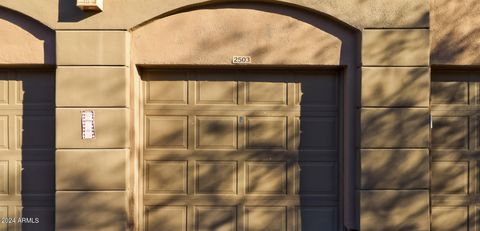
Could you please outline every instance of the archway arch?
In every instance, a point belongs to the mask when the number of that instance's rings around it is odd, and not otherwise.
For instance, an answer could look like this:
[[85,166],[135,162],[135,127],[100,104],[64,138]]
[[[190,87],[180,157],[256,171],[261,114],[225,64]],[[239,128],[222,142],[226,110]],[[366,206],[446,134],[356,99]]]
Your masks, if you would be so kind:
[[[229,56],[221,52],[234,52],[238,55],[254,55],[253,64],[266,65],[346,65],[348,57],[357,58],[357,30],[327,15],[320,14],[300,8],[279,4],[248,2],[250,3],[231,3],[215,4],[188,9],[183,9],[179,12],[163,17],[157,17],[141,24],[132,30],[132,62],[138,65],[161,64],[202,64],[211,65],[230,64],[230,60],[224,58]],[[286,57],[291,55],[300,57]],[[271,51],[275,48],[275,54]]]
[[[230,68],[241,70],[247,70],[251,68],[297,70],[308,69],[312,70],[333,69],[339,71],[343,84],[341,96],[343,100],[342,109],[342,147],[343,153],[339,167],[341,182],[339,195],[343,204],[342,215],[344,225],[350,228],[358,227],[355,211],[354,181],[355,153],[354,141],[355,137],[354,120],[356,97],[358,93],[359,40],[358,30],[330,17],[290,5],[247,2],[249,3],[229,3],[204,5],[188,9],[182,9],[175,13],[167,16],[154,18],[132,29],[132,58],[131,66],[136,79],[141,80],[142,71],[151,68],[186,69],[207,68],[212,70]],[[253,63],[243,66],[232,66],[232,57],[237,55],[250,56]],[[135,82],[139,90],[142,82]],[[142,122],[138,122],[137,128],[143,127]],[[137,183],[144,181],[146,179],[139,179]],[[137,97],[144,97],[138,92]],[[136,146],[144,147],[143,143]],[[144,208],[137,210],[143,212]]]
[[40,65],[42,64],[51,65],[55,64],[55,32],[46,26],[37,21],[26,16],[6,8],[0,7],[0,36],[0,65],[21,65],[25,64],[32,65]]

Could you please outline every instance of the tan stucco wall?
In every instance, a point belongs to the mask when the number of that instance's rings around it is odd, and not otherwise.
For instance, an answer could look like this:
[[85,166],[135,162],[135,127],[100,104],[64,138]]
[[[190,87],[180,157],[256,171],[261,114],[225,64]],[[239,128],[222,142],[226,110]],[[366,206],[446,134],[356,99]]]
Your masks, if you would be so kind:
[[[57,228],[62,229],[73,225],[80,229],[122,229],[127,226],[126,216],[131,208],[131,193],[136,189],[131,180],[135,167],[124,165],[132,162],[131,148],[139,148],[133,125],[137,113],[135,92],[131,86],[138,86],[137,64],[156,66],[166,64],[230,65],[232,55],[251,55],[255,65],[346,65],[345,100],[350,107],[345,107],[345,127],[354,126],[356,118],[359,128],[358,147],[354,146],[354,131],[345,138],[346,147],[356,148],[359,167],[357,194],[360,199],[359,224],[352,220],[348,226],[369,230],[406,228],[429,230],[429,221],[429,123],[430,65],[480,65],[480,28],[480,4],[475,0],[454,1],[448,0],[410,0],[396,1],[374,0],[303,0],[261,1],[267,3],[249,7],[239,4],[212,4],[232,1],[166,0],[139,0],[105,1],[104,12],[94,13],[83,12],[75,6],[75,1],[52,0],[18,1],[0,0],[0,10],[0,64],[7,67],[20,65],[57,64],[57,159]],[[78,123],[80,110],[94,110],[97,114],[98,131],[109,137],[99,134],[98,140],[88,142],[80,139]],[[81,183],[69,179],[80,178],[93,167],[87,165],[71,165],[82,158],[89,158],[93,166],[105,165],[102,178],[85,178]],[[102,216],[111,219],[111,224],[88,222]],[[113,201],[122,201],[108,210],[97,210],[98,206],[109,205]],[[346,198],[346,204],[354,204]]]
[[430,225],[429,178],[429,100],[430,82],[429,59],[429,30],[422,28],[412,28],[392,29],[366,29],[362,31],[362,71],[360,88],[361,96],[359,119],[360,135],[359,140],[359,170],[360,230],[429,230]]
[[[130,162],[130,120],[129,83],[130,37],[127,31],[72,31],[56,31],[57,60],[56,85],[56,200],[56,230],[67,230],[73,227],[77,230],[125,230],[129,222],[127,198],[132,189],[130,177],[127,172]],[[94,111],[96,135],[95,139],[82,139],[80,122],[82,110]],[[71,164],[84,158],[81,164]],[[95,166],[101,166],[101,170],[94,171]],[[76,203],[72,203],[71,198],[77,198]]]
[[14,64],[55,64],[55,36],[54,31],[39,23],[33,20],[0,7],[0,65],[5,64],[11,65]]
[[[480,5],[474,0],[457,1],[439,0],[422,1],[418,0],[400,1],[389,1],[377,0],[373,1],[355,0],[304,1],[300,0],[291,0],[289,1],[271,1],[271,2],[291,4],[303,7],[329,15],[339,20],[358,28],[427,28],[431,25],[432,64],[447,64],[458,65],[479,64],[480,58],[476,51],[480,46],[478,38],[480,17],[478,13]],[[225,1],[178,1],[174,0],[164,1],[156,1],[152,0],[139,2],[134,0],[116,1],[105,1],[105,12],[99,13],[86,13],[76,8],[74,1],[52,1],[48,0],[26,1],[16,1],[0,0],[0,6],[17,11],[38,21],[53,29],[129,29],[157,16],[166,14],[180,8],[194,5]],[[38,49],[33,46],[43,39],[36,37],[36,42],[30,41],[31,46],[27,53],[16,52],[17,57],[3,55],[0,60],[16,60],[20,63],[28,56],[37,59],[36,64],[42,57],[31,51]],[[29,36],[21,35],[12,37],[26,42]],[[4,41],[9,41],[9,36],[2,36]],[[16,49],[12,44],[9,49]],[[6,30],[9,26],[1,26]],[[0,44],[8,44],[8,42],[3,42]],[[46,60],[51,63],[53,59]],[[4,63],[12,63],[9,61],[4,61]],[[2,46],[2,51],[7,49]],[[2,33],[3,35],[12,33]]]
[[[59,29],[129,29],[152,18],[189,6],[233,1],[221,0],[206,1],[198,0],[148,0],[140,1],[136,0],[104,1],[105,12],[96,14],[92,13],[82,13],[75,5],[75,1],[54,1],[48,0],[20,1],[0,0],[0,5],[20,12],[38,20],[52,28]],[[417,0],[388,1],[380,0],[324,0],[320,1],[302,0],[286,0],[276,1],[270,0],[264,2],[273,2],[300,6],[329,15],[357,28],[388,27],[392,28],[403,27],[428,27],[428,13],[429,5],[427,1]]]
[[301,20],[274,12],[268,12],[252,9],[221,8],[216,10],[208,9],[197,10],[178,14],[153,22],[141,27],[133,32],[132,41],[133,63],[144,65],[173,64],[214,64],[219,65],[232,63],[232,55],[252,56],[252,64],[307,64],[340,65],[340,54],[342,43],[339,38]]
[[439,65],[480,65],[480,5],[478,0],[464,0],[460,1],[444,0],[431,0],[432,7],[431,16],[431,28],[432,34],[431,38],[432,46],[432,51],[431,56],[432,64]]

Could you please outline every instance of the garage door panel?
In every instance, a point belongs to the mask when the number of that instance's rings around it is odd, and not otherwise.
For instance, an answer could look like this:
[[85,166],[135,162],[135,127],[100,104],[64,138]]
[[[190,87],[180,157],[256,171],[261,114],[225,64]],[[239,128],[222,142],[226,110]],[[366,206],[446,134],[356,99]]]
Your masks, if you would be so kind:
[[9,119],[8,115],[0,115],[0,149],[9,149]]
[[311,161],[322,162],[334,162],[338,160],[338,151],[334,150],[300,150],[298,153],[298,161],[303,162]]
[[[6,206],[0,206],[0,216],[3,217],[8,217],[8,207]],[[0,224],[0,230],[4,231],[8,231],[7,226],[8,224],[3,222],[1,223]]]
[[188,104],[188,81],[176,80],[160,81],[156,81],[151,81],[147,82],[145,94],[146,94],[146,104]]
[[442,207],[432,207],[432,230],[439,231],[451,231],[449,230],[468,231],[468,207],[464,207],[460,206],[459,207],[447,206]]
[[221,104],[219,105],[226,104],[237,104],[238,100],[238,81],[195,81],[196,88],[195,86],[196,94],[196,104]]
[[55,146],[55,132],[50,128],[55,127],[55,118],[52,116],[34,116],[25,115],[21,116],[17,116],[16,133],[18,138],[17,143],[17,149],[49,149]]
[[209,231],[213,230],[218,231],[237,231],[237,208],[234,206],[195,206],[195,231]]
[[259,206],[257,207],[245,207],[245,225],[246,231],[284,231],[287,229],[287,225],[286,221],[287,211],[286,207],[263,207]]
[[432,191],[436,194],[468,194],[469,190],[468,188],[469,182],[469,162],[432,162]]
[[469,131],[469,116],[433,116],[432,119],[433,127],[436,127],[432,131],[432,147],[437,148],[462,149],[468,149],[469,141],[468,143]]
[[295,88],[295,101],[297,105],[310,106],[336,106],[338,103],[338,79],[334,75],[326,76],[318,76],[315,78],[304,78],[301,83],[296,83]]
[[246,120],[247,148],[254,149],[286,149],[287,145],[287,121],[286,117],[247,117]]
[[338,230],[336,221],[337,219],[337,208],[333,207],[300,207],[296,209],[297,215],[295,221],[296,226],[295,231],[316,231],[320,230],[325,231],[333,231]]
[[337,130],[338,130],[336,117],[297,117],[295,120],[295,128],[299,130],[299,137],[297,140],[297,147],[301,150],[336,150],[338,145],[337,144]]
[[432,104],[465,104],[465,105],[469,103],[468,94],[468,82],[452,81],[439,82],[435,81],[431,83],[432,91]]
[[296,182],[300,182],[298,183],[296,192],[300,194],[313,195],[323,194],[328,195],[337,195],[337,173],[338,171],[336,162],[300,162],[298,166],[299,169],[297,171]]
[[237,181],[238,177],[237,166],[237,162],[233,161],[198,161],[196,164],[196,192],[200,194],[237,194]]
[[145,172],[146,179],[146,193],[174,194],[187,194],[187,161],[146,161],[146,174]]
[[472,143],[472,149],[475,150],[480,150],[480,116],[475,116],[471,121],[470,129],[475,130],[472,132],[473,137],[470,138],[470,139]]
[[188,145],[188,116],[148,116],[146,119],[146,135],[145,139],[147,142],[147,148],[164,148],[183,149],[187,149]]
[[246,194],[287,194],[287,166],[285,162],[246,162]]
[[23,72],[18,72],[17,77],[15,83],[15,88],[16,96],[15,98],[16,104],[23,105],[26,107],[31,106],[38,106],[53,107],[55,104],[55,91],[53,90],[55,87],[55,83],[53,78],[51,78],[51,72],[43,72],[25,71]]
[[287,105],[287,83],[283,82],[255,82],[251,81],[246,83],[246,104],[257,104],[261,105],[264,104]]
[[3,105],[8,104],[9,102],[9,87],[8,80],[3,79],[2,77],[2,73],[0,73],[0,104]]
[[[229,70],[215,72],[191,70],[170,75],[166,72],[146,71],[143,85],[144,95],[143,119],[144,149],[142,153],[142,188],[141,203],[146,209],[140,217],[145,230],[255,230],[312,230],[326,228],[334,230],[338,228],[338,144],[339,83],[335,74]],[[178,95],[171,98],[173,104],[161,101],[161,89],[153,90],[152,85],[161,86],[163,82],[176,85]],[[304,219],[296,209],[305,206],[312,209],[306,210]],[[307,219],[304,227],[295,224],[299,220]],[[320,220],[308,220],[310,216],[322,216]]]
[[186,231],[187,227],[187,211],[186,206],[151,206],[145,208],[146,224],[146,231],[170,230],[181,231]]
[[9,162],[5,160],[6,161],[0,161],[0,194],[8,194],[9,192]]
[[50,161],[18,161],[16,169],[17,171],[17,194],[27,195],[30,194],[53,194],[55,191],[55,168],[54,164]]
[[196,116],[196,148],[201,149],[236,149],[238,143],[237,136],[238,130],[237,126],[238,124],[236,116]]
[[[19,154],[21,151],[22,159],[22,160],[27,161],[54,161],[55,156],[55,152],[53,148],[49,148],[51,149],[30,149],[18,151],[14,151]],[[1,157],[1,153],[0,151],[0,155]]]

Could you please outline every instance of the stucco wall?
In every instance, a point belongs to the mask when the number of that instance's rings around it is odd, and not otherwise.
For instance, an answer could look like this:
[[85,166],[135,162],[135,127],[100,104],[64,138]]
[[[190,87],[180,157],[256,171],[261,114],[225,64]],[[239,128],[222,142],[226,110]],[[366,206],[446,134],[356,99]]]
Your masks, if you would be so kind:
[[34,20],[25,17],[9,10],[0,7],[0,65],[33,64],[55,64],[55,35],[54,31]]
[[431,0],[432,7],[431,16],[431,28],[432,34],[431,39],[432,45],[431,60],[433,65],[480,65],[480,5],[478,0],[464,0],[460,1],[442,0]]
[[[52,28],[59,29],[129,29],[152,18],[189,6],[223,2],[235,2],[231,1],[171,0],[160,1],[154,0],[136,1],[138,0],[104,1],[105,12],[99,13],[85,13],[76,8],[74,0],[50,1],[52,0],[18,1],[0,0],[0,5],[20,12],[38,20]],[[265,2],[274,2],[299,6],[327,14],[339,20],[358,28],[387,27],[428,27],[428,12],[429,6],[427,1],[415,0],[392,1],[376,0],[323,0],[319,1],[303,0],[290,0],[274,1],[270,0]]]
[[[347,79],[345,97],[349,105],[343,113],[348,117],[345,126],[353,126],[356,119],[359,131],[352,131],[346,142],[348,147],[357,148],[359,169],[357,191],[360,198],[359,224],[350,223],[350,227],[361,227],[365,230],[386,229],[429,229],[429,158],[428,154],[429,126],[430,65],[480,65],[480,15],[480,4],[475,0],[454,1],[448,0],[410,0],[396,1],[374,0],[301,0],[261,1],[266,4],[276,3],[270,7],[244,7],[239,4],[215,4],[235,1],[166,0],[137,0],[105,1],[104,12],[84,12],[77,8],[74,0],[50,0],[18,1],[0,0],[0,27],[0,64],[6,67],[37,64],[57,65],[57,159],[61,160],[57,165],[57,227],[62,228],[76,225],[80,229],[122,229],[133,223],[125,217],[134,217],[132,193],[135,189],[131,179],[135,168],[127,165],[133,158],[129,148],[138,148],[133,124],[137,115],[135,92],[130,87],[138,84],[137,64],[150,65],[171,64],[230,65],[232,55],[251,55],[255,65],[342,65],[347,67]],[[96,110],[98,129],[109,136],[90,142],[79,139],[78,118],[80,110]],[[78,184],[72,179],[85,177],[85,172],[92,169],[85,165],[72,165],[82,157],[88,157],[93,166],[105,165],[102,178],[90,178],[82,184]],[[85,218],[93,220],[103,216],[111,220],[110,224],[79,221]],[[354,135],[359,132],[358,145],[354,146]],[[110,208],[112,201],[123,202]],[[96,211],[99,206],[107,206],[106,210]]]
[[326,27],[325,20],[316,20],[312,18],[295,18],[285,14],[278,14],[273,7],[268,8],[271,12],[262,11],[261,9],[243,8],[236,6],[228,6],[217,9],[204,9],[181,13],[159,20],[154,21],[133,31],[132,40],[133,63],[142,65],[175,64],[213,64],[218,65],[231,64],[233,55],[247,55],[252,57],[252,64],[307,64],[340,65],[340,53],[342,46],[342,41],[334,35],[330,34],[303,20],[311,20]]

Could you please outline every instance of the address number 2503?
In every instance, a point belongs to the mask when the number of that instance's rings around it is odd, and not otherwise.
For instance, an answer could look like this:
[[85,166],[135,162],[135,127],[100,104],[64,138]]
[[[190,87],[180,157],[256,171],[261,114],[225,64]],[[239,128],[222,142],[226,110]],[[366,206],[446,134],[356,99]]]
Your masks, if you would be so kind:
[[232,59],[232,63],[235,64],[249,64],[253,61],[252,60],[250,56],[233,56]]

